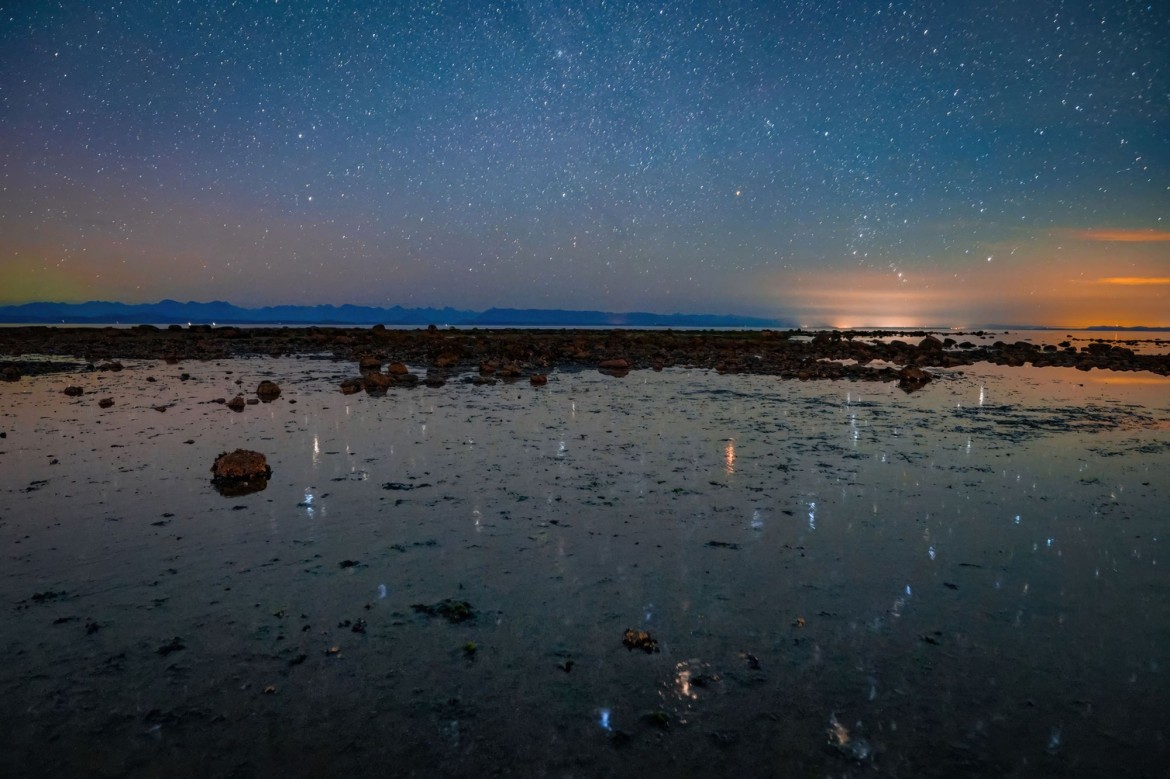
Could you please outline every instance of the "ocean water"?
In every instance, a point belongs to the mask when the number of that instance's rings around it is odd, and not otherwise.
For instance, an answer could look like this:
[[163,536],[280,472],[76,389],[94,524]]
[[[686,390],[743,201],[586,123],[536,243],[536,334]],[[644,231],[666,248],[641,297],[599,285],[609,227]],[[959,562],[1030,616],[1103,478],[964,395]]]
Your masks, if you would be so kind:
[[[949,372],[911,396],[891,384],[793,381],[677,370],[612,377],[593,372],[553,372],[544,388],[524,383],[392,390],[383,397],[341,395],[336,382],[357,373],[352,365],[304,357],[183,363],[129,362],[122,373],[48,375],[0,385],[0,658],[0,773],[11,776],[519,775],[816,776],[1160,776],[1170,756],[1170,582],[1162,552],[1170,518],[1170,379],[1150,374],[975,366]],[[228,498],[214,490],[209,467],[218,453],[240,447],[264,452],[274,472],[264,491]],[[234,413],[212,400],[252,391],[266,377],[282,385],[281,398]],[[623,644],[626,630],[646,631],[648,651]],[[449,621],[435,607],[449,600],[458,606]],[[79,399],[61,394],[71,383],[86,387]]]

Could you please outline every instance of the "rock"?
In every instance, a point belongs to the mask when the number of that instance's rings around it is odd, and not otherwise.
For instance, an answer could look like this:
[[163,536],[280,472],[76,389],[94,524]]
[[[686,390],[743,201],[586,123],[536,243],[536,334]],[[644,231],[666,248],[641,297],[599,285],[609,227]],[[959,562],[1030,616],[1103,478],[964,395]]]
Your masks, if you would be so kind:
[[602,360],[598,366],[598,370],[604,374],[616,377],[623,377],[627,375],[630,369],[630,362],[624,358]]
[[67,386],[63,391],[65,395],[73,397],[80,396],[84,393],[84,389],[79,386]]
[[0,378],[4,381],[13,382],[18,381],[21,377],[21,371],[15,366],[9,365],[0,370]]
[[123,363],[114,361],[116,362],[109,362],[102,364],[97,367],[97,370],[103,371],[121,372],[124,368]]
[[213,474],[213,484],[221,494],[230,497],[240,496],[265,489],[272,472],[263,454],[250,450],[238,449],[231,452],[221,453],[216,459],[211,469]]
[[388,375],[395,376],[406,375],[410,373],[406,365],[400,362],[395,362],[388,365],[386,371]]
[[359,369],[363,372],[371,371],[376,372],[380,372],[383,361],[379,358],[371,355],[361,356],[359,360]]
[[435,366],[441,368],[449,368],[454,366],[459,362],[460,356],[459,354],[452,352],[445,352],[438,355],[435,360]]
[[458,623],[475,619],[475,613],[470,603],[452,599],[445,599],[433,605],[423,604],[412,604],[412,610],[430,616],[440,616],[452,623]]
[[281,390],[279,386],[274,382],[267,380],[263,380],[258,386],[256,392],[257,396],[264,402],[269,402],[280,396]]
[[919,350],[940,351],[943,349],[943,342],[933,335],[926,335],[918,345]]
[[548,379],[546,374],[531,374],[529,378],[531,386],[542,386],[547,385]]
[[931,374],[915,366],[907,366],[898,371],[898,379],[899,387],[908,394],[922,388],[934,378]]
[[105,409],[113,406],[115,401],[111,398],[105,398],[98,401],[99,408]]
[[363,387],[363,379],[359,378],[344,379],[340,384],[340,388],[343,394],[349,395],[359,392]]
[[370,394],[383,393],[390,387],[393,382],[390,376],[377,372],[367,372],[361,380],[363,388]]
[[630,628],[625,630],[623,637],[623,644],[628,650],[641,649],[647,653],[655,653],[660,651],[657,640],[652,637],[649,632]]
[[244,397],[241,395],[237,395],[226,403],[227,407],[232,410],[238,412],[242,411],[245,407],[246,403]]

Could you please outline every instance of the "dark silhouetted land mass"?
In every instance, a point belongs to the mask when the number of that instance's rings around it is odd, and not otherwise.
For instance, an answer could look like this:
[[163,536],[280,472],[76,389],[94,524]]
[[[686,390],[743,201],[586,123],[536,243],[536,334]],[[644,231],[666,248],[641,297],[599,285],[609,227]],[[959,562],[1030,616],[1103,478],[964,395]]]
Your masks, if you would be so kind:
[[784,320],[729,315],[631,312],[626,313],[582,310],[493,308],[482,312],[449,308],[419,308],[330,305],[305,306],[289,305],[248,308],[221,301],[205,302],[164,300],[154,304],[131,304],[103,301],[79,303],[38,302],[0,307],[0,322],[36,324],[214,324],[367,325],[380,324],[392,326],[433,324],[443,326],[632,327],[792,327],[795,323]]

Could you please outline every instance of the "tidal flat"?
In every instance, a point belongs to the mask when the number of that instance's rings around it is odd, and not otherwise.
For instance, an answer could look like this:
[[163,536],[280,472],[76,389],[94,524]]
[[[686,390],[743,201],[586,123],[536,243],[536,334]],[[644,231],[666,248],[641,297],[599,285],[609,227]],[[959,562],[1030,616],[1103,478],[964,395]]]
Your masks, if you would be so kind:
[[[974,362],[929,368],[934,380],[909,394],[894,381],[800,379],[666,363],[605,373],[578,365],[542,367],[546,382],[471,383],[481,373],[451,365],[442,386],[424,387],[428,362],[405,361],[417,383],[343,395],[339,387],[359,366],[332,353],[150,357],[120,354],[113,339],[105,352],[121,369],[90,370],[68,355],[19,354],[23,378],[0,384],[0,659],[0,774],[8,776],[804,776],[1161,776],[1170,758],[1170,583],[1161,554],[1170,514],[1170,378],[1151,371]],[[211,481],[214,458],[239,447],[263,453],[272,472],[262,490],[224,496]],[[251,401],[262,380],[278,384],[279,396],[232,411],[224,401],[238,394]]]

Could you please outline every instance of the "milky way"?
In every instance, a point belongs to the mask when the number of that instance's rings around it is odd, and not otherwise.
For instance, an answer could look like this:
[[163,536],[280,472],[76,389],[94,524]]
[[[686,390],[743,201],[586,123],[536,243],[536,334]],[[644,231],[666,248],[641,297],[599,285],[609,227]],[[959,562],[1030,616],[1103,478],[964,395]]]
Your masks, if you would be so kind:
[[844,325],[992,322],[1170,324],[1170,9],[1155,3],[719,2],[200,2],[9,3],[0,13],[0,271],[7,279],[0,301],[224,299],[243,305],[321,302],[483,308],[494,306],[742,313]]

